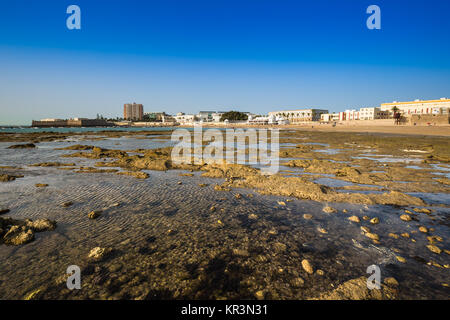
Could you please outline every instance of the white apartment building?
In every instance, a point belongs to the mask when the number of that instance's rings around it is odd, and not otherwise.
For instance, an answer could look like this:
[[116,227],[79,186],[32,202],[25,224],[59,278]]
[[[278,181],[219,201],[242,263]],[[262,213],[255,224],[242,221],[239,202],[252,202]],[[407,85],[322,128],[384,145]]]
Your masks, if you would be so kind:
[[339,121],[339,113],[323,113],[325,114],[321,114],[321,118],[320,121],[325,122],[330,122]]
[[179,124],[193,123],[195,120],[195,115],[191,114],[185,114],[181,112],[179,112],[175,117],[176,122],[181,123]]
[[267,113],[269,116],[273,116],[277,117],[282,118],[289,121],[289,123],[295,123],[311,121],[319,121],[321,118],[321,114],[328,113],[328,110],[322,109],[297,109],[295,110],[275,111]]
[[342,121],[355,120],[359,120],[359,111],[355,110],[345,110],[344,112],[340,112],[339,115],[339,120]]
[[366,107],[364,108],[360,108],[359,115],[359,119],[362,120],[368,120],[383,119],[388,118],[389,114],[388,112],[380,110],[382,109],[378,107]]

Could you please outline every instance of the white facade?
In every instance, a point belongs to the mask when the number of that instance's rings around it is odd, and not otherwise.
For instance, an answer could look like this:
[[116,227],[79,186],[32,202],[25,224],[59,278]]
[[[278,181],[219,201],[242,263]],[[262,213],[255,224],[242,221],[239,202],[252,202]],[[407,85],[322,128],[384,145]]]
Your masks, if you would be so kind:
[[249,115],[248,118],[247,123],[252,124],[268,124],[269,122],[269,117],[254,117],[251,115]]
[[269,116],[273,115],[273,116],[282,118],[287,120],[291,123],[303,122],[310,121],[319,121],[321,117],[321,114],[328,113],[328,110],[322,109],[299,109],[295,110],[291,110],[279,111],[268,112]]
[[355,110],[345,110],[344,112],[340,112],[339,115],[339,120],[342,121],[355,120],[359,120],[359,111]]
[[222,118],[223,113],[217,112],[219,113],[214,113],[211,115],[213,123],[214,122],[220,122],[221,116]]
[[387,118],[389,114],[385,111],[382,111],[381,108],[377,107],[367,107],[365,108],[361,108],[359,114],[360,121],[361,120],[369,120],[382,119]]
[[193,123],[195,119],[195,115],[191,114],[177,113],[177,115],[175,117],[176,122],[181,123],[179,124],[189,123]]
[[321,114],[321,121],[326,122],[338,121],[339,119],[339,114],[337,113],[323,113],[325,114]]

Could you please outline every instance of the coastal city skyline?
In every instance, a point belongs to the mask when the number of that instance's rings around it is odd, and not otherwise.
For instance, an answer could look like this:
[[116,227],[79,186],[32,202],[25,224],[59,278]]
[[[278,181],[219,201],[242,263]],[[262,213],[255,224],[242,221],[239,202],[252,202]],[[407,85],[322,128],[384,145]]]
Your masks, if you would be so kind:
[[[449,96],[450,62],[450,45],[445,40],[450,23],[445,17],[450,5],[441,1],[432,1],[432,5],[426,6],[419,1],[377,1],[383,13],[381,30],[369,30],[366,26],[368,2],[332,3],[321,1],[303,4],[288,1],[281,8],[269,2],[248,3],[226,2],[209,3],[197,1],[177,5],[176,11],[166,4],[133,2],[124,9],[118,4],[108,4],[107,14],[103,10],[107,3],[78,1],[82,17],[81,30],[68,30],[65,24],[67,4],[54,5],[46,1],[33,4],[19,0],[0,13],[0,64],[4,76],[0,78],[0,125],[28,125],[33,119],[83,117],[94,118],[97,113],[116,118],[118,106],[129,101],[139,101],[152,111],[197,113],[202,110],[243,110],[259,114],[285,108],[322,108],[334,112],[347,109],[377,106],[384,102],[434,99]],[[437,43],[440,50],[431,50]],[[409,9],[407,13],[402,10],[403,5]]]

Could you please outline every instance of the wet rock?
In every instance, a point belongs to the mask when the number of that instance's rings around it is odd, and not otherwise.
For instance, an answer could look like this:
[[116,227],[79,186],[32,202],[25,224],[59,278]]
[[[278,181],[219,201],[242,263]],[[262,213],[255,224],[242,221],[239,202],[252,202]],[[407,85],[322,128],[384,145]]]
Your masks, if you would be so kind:
[[233,248],[233,254],[237,256],[243,257],[247,257],[249,256],[249,252],[247,250],[235,248],[234,250]]
[[193,173],[181,173],[180,176],[191,177],[195,176],[194,175]]
[[43,188],[48,187],[48,184],[43,184],[39,183],[34,185],[39,188]]
[[419,229],[419,231],[424,233],[428,233],[428,229],[426,227],[422,226],[420,226]]
[[137,171],[125,171],[121,172],[117,172],[116,174],[121,175],[126,175],[134,177],[138,179],[147,179],[149,176],[150,175],[145,172]]
[[360,222],[360,221],[359,217],[355,216],[352,216],[347,219],[353,222],[358,223]]
[[443,242],[443,238],[439,236],[427,236],[427,240],[432,244],[438,242]]
[[434,245],[427,245],[426,247],[432,252],[438,254],[439,254],[443,251],[440,248]]
[[34,221],[30,220],[26,220],[26,226],[30,228],[34,231],[37,232],[50,231],[55,229],[57,224],[56,222],[48,219],[38,219]]
[[424,208],[414,208],[413,210],[418,213],[420,213],[431,214],[431,210]]
[[377,240],[379,240],[379,236],[377,234],[368,232],[364,234],[366,235],[365,236],[373,240],[379,241]]
[[98,262],[104,259],[110,254],[112,250],[109,248],[96,247],[92,249],[91,250],[88,255],[88,259],[92,261]]
[[326,213],[336,213],[337,211],[336,209],[329,206],[327,206],[323,208],[322,211]]
[[20,245],[28,243],[34,240],[34,234],[32,230],[23,226],[22,226],[15,225],[10,228],[8,232],[4,235],[3,240],[4,243],[10,245]]
[[122,269],[122,265],[118,263],[117,263],[110,265],[108,268],[109,272],[113,273],[117,272]]
[[22,144],[12,145],[7,148],[9,149],[25,149],[36,148],[36,145],[32,143],[27,143],[29,144]]
[[297,277],[297,278],[292,279],[290,283],[292,287],[297,288],[301,287],[303,286],[305,281],[301,277]]
[[214,190],[219,191],[231,191],[231,189],[223,185],[215,185],[214,188]]
[[324,300],[373,300],[392,299],[396,298],[397,292],[396,290],[384,285],[381,286],[381,290],[372,290],[368,289],[367,284],[367,277],[361,277],[359,278],[350,280],[345,282],[340,285],[335,289],[329,292],[322,294],[318,297],[313,299]]
[[370,222],[372,224],[379,224],[379,222],[380,222],[378,217],[375,217],[371,219]]
[[265,296],[263,291],[261,290],[256,292],[255,293],[254,295],[257,300],[263,300]]
[[400,218],[401,220],[406,221],[411,221],[412,219],[410,215],[404,214],[405,215],[401,215]]
[[97,219],[99,216],[100,218],[101,212],[102,211],[98,210],[96,211],[92,211],[88,214],[88,218],[91,219]]
[[309,274],[313,274],[314,272],[314,270],[311,264],[307,259],[303,259],[301,262],[302,268]]
[[303,218],[307,220],[312,219],[313,216],[310,214],[305,214],[304,213]]
[[33,164],[30,166],[41,167],[73,167],[77,165],[74,163],[70,163],[52,162],[42,162],[44,163],[39,163]]
[[77,145],[70,146],[63,148],[58,148],[55,150],[80,150],[78,151],[85,150],[91,150],[95,147],[94,146],[84,145],[77,144]]
[[277,242],[273,244],[274,251],[281,253],[282,252],[286,251],[287,247],[285,244],[278,242]]
[[14,181],[16,178],[16,176],[12,175],[4,174],[0,174],[0,182],[7,182]]
[[318,232],[319,232],[323,234],[327,234],[328,233],[327,230],[321,227],[319,227],[317,228]]
[[43,290],[41,289],[37,289],[28,294],[24,297],[24,300],[36,300],[41,292]]

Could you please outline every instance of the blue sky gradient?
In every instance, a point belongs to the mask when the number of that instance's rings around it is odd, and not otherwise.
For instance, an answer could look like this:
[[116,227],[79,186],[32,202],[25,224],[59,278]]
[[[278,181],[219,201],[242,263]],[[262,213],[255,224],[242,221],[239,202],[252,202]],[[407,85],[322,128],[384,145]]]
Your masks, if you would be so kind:
[[[261,0],[221,1],[170,1],[108,1],[104,0],[38,1],[0,1],[0,124],[30,124],[31,120],[47,117],[94,117],[98,113],[108,117],[121,116],[124,102],[143,102],[145,111],[188,112],[237,109],[259,113],[288,108],[319,107],[333,111],[377,105],[395,100],[428,99],[450,96],[450,3],[442,0],[415,1],[411,0],[361,0],[269,1]],[[373,3],[381,7],[382,30],[366,29],[366,8]],[[81,30],[67,30],[66,25],[66,8],[73,3],[81,7]]]

